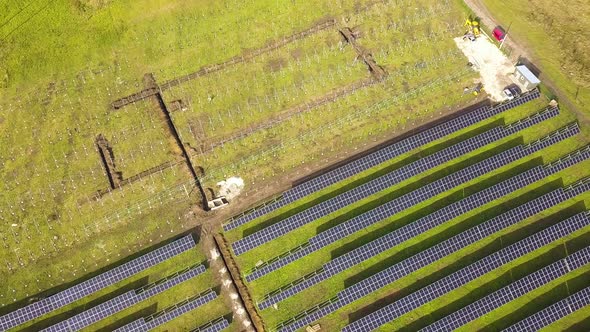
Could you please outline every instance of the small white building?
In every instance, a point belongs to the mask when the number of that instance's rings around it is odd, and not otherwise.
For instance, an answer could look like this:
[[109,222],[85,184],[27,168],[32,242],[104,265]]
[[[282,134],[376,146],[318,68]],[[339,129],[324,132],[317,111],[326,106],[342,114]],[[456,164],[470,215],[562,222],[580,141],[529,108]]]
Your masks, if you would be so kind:
[[531,90],[538,86],[542,82],[524,65],[517,65],[514,73],[515,77],[519,83],[523,86],[525,90]]

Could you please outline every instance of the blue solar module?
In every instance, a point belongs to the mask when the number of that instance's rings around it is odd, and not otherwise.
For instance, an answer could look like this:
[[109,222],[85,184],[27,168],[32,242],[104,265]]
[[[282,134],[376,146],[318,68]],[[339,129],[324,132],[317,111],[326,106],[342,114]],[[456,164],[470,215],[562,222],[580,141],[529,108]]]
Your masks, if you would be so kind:
[[175,306],[153,315],[147,318],[141,318],[119,328],[114,331],[120,332],[148,331],[176,318],[205,304],[215,299],[218,295],[213,291],[209,291],[207,294],[188,301],[180,305]]
[[171,258],[194,247],[195,243],[193,237],[188,235],[139,257],[65,290],[0,317],[0,332],[9,329],[44,315],[76,301],[99,290],[114,284]]
[[[573,254],[546,267],[532,273],[476,301],[422,329],[421,331],[449,331],[454,330],[490,312],[495,309],[544,285],[568,273],[577,268],[572,268],[572,263],[577,262],[578,267],[590,263],[590,246]],[[576,215],[577,218],[590,218],[586,212]]]
[[537,89],[509,101],[492,107],[485,106],[470,112],[392,144],[372,153],[323,174],[294,187],[284,193],[282,199],[269,204],[248,214],[236,218],[224,226],[225,231],[233,229],[310,194],[320,190],[349,177],[355,175],[402,154],[451,134],[457,131],[535,99],[541,95]]
[[590,287],[588,287],[530,316],[524,319],[504,330],[504,332],[520,332],[537,331],[566,316],[571,314],[589,305],[590,305]]
[[[471,210],[539,180],[582,161],[590,157],[590,146],[569,155],[552,165],[546,166],[539,166],[492,186],[441,209],[363,246],[350,253],[334,259],[343,263],[331,263],[338,264],[341,268],[324,268],[324,270],[341,270],[357,263],[358,258],[352,258],[356,255],[363,255],[367,251],[377,254],[374,248],[378,248],[383,251],[412,237],[422,233]],[[246,276],[246,280],[250,282],[273,271],[345,237],[332,237],[327,241],[319,242],[314,240],[320,235],[313,237],[310,241],[314,243],[257,269],[252,273]],[[389,217],[386,213],[383,218]]]
[[[263,300],[258,306],[263,309],[294,295],[324,280],[385,251],[413,237],[418,235],[470,210],[492,201],[524,186],[539,180],[544,177],[562,170],[590,157],[590,147],[566,157],[563,161],[550,166],[539,166],[493,186],[467,197],[462,200],[447,206],[414,222],[394,231],[338,257],[323,265],[322,270],[289,288],[283,288],[279,293],[272,293]],[[531,209],[533,205],[541,209],[544,204],[544,199],[533,201],[527,205],[523,205],[520,209]],[[450,251],[450,246],[445,248]]]
[[579,133],[579,128],[577,124],[573,124],[554,133],[532,144],[525,146],[518,146],[505,151],[487,159],[458,171],[452,174],[424,186],[416,190],[382,205],[375,209],[360,215],[319,234],[310,240],[311,243],[324,243],[334,241],[367,227],[373,223],[380,220],[386,215],[390,216],[420,202],[446,191],[458,185],[472,180],[480,176],[545,148]]
[[[550,109],[536,116],[528,118],[512,126],[495,128],[461,142],[402,167],[318,204],[245,237],[233,243],[232,247],[235,253],[239,255],[258,246],[284,235],[291,231],[338,210],[348,205],[368,197],[396,184],[465,154],[476,150],[490,143],[513,134],[520,130],[549,118],[558,114],[558,109]],[[497,163],[491,158],[478,164],[480,168],[485,164],[487,170],[495,169],[513,161],[510,154],[499,154]],[[400,206],[409,207],[421,201],[416,193],[427,189],[418,189],[412,197],[412,193],[395,200],[399,203],[400,199],[405,200]],[[423,188],[442,187],[440,184],[450,184],[449,188],[459,184],[464,182],[460,175],[456,176],[456,185],[451,181],[443,181],[452,175],[429,184]],[[442,191],[432,191],[428,188],[428,193],[439,193]],[[475,172],[476,177],[487,172]],[[470,181],[474,175],[465,175]],[[531,153],[531,148],[524,155]],[[513,150],[512,154],[519,153]],[[461,170],[455,174],[461,174]]]
[[[292,319],[278,326],[286,331],[291,331],[311,323],[328,314],[389,284],[394,281],[422,268],[451,253],[459,250],[484,238],[500,230],[515,224],[522,220],[550,207],[590,190],[590,180],[586,180],[565,190],[559,189],[542,196],[483,223],[438,244],[369,277],[349,287],[338,293],[336,301],[318,310],[305,315],[299,315]],[[533,235],[538,237],[554,230],[555,226]],[[525,239],[512,247],[516,246],[529,240]],[[510,254],[504,251],[506,255]]]
[[[586,213],[570,218],[494,253],[411,294],[372,313],[344,327],[343,332],[366,331],[372,330],[389,322],[425,304],[486,274],[503,265],[527,254],[578,230],[590,225],[590,219]],[[562,264],[563,274],[568,272],[566,266]],[[355,299],[355,296],[350,296]]]
[[229,323],[225,318],[221,317],[222,318],[217,319],[195,329],[191,330],[191,332],[218,332],[223,330],[229,327]]
[[125,309],[130,307],[183,282],[187,281],[205,272],[205,268],[202,264],[165,281],[141,292],[133,290],[127,292],[67,319],[43,330],[49,332],[56,332],[70,330],[79,330],[103,319]]

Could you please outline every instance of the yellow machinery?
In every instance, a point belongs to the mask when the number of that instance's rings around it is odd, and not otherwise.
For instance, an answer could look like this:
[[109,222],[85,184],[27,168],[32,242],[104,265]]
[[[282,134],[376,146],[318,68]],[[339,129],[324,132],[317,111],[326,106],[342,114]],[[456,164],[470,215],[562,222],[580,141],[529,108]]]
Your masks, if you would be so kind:
[[469,30],[468,31],[465,35],[470,34],[474,37],[476,38],[480,36],[481,33],[478,20],[476,19],[468,18],[465,23],[464,26],[467,26]]
[[484,91],[484,88],[482,83],[477,83],[474,87],[470,88],[471,87],[465,87],[463,92],[464,94],[468,94],[470,93],[474,95],[475,96],[477,96]]

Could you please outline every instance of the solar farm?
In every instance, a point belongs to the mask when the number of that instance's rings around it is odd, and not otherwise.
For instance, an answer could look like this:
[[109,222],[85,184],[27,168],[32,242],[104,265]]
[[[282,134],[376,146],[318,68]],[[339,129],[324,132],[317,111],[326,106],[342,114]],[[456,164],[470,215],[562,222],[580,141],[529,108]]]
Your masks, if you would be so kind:
[[[219,290],[210,271],[204,265],[204,255],[195,253],[197,244],[191,235],[187,235],[105,271],[89,279],[25,306],[0,317],[0,329],[4,331],[17,327],[29,330],[56,331],[101,330],[132,331],[144,331],[156,328],[166,328],[166,324],[183,315],[192,312],[187,318],[198,325],[193,326],[195,331],[220,331],[229,327],[228,317],[232,316],[223,301],[218,298]],[[141,314],[156,304],[170,303],[164,310],[151,314]],[[117,322],[124,316],[139,317],[129,323],[123,325]],[[170,293],[172,289],[192,296],[180,297]],[[71,311],[71,306],[81,302],[84,309]],[[151,281],[141,286],[143,278]],[[204,289],[202,285],[209,285],[213,288]],[[106,296],[110,298],[105,301],[101,300]]]
[[[586,88],[553,81],[554,73],[537,68],[510,40],[502,40],[472,0],[382,0],[300,1],[176,0],[6,0],[0,3],[0,292],[0,331],[307,331],[590,331],[590,118],[584,108]],[[574,74],[576,62],[569,57],[564,65]],[[516,67],[535,71],[519,78]]]
[[[244,279],[269,330],[295,331],[319,324],[323,329],[348,331],[405,330],[447,331],[466,328],[497,330],[548,326],[588,304],[588,298],[581,300],[586,289],[590,264],[588,228],[590,215],[586,208],[590,186],[590,150],[576,122],[570,122],[558,107],[548,106],[536,89],[508,102],[479,108],[393,143],[291,188],[274,201],[253,212],[230,219],[224,227]],[[563,307],[565,302],[569,309],[549,319],[541,314],[528,315],[538,308],[537,301]],[[578,302],[569,306],[569,296],[579,291]]]

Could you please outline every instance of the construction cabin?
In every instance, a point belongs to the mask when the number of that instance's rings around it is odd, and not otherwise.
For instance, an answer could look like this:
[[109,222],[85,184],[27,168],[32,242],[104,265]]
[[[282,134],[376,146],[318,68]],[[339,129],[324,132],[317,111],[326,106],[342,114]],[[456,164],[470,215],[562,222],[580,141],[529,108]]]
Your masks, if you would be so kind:
[[523,86],[525,90],[531,90],[538,86],[540,82],[539,78],[535,75],[524,65],[517,65],[514,74],[519,83]]

